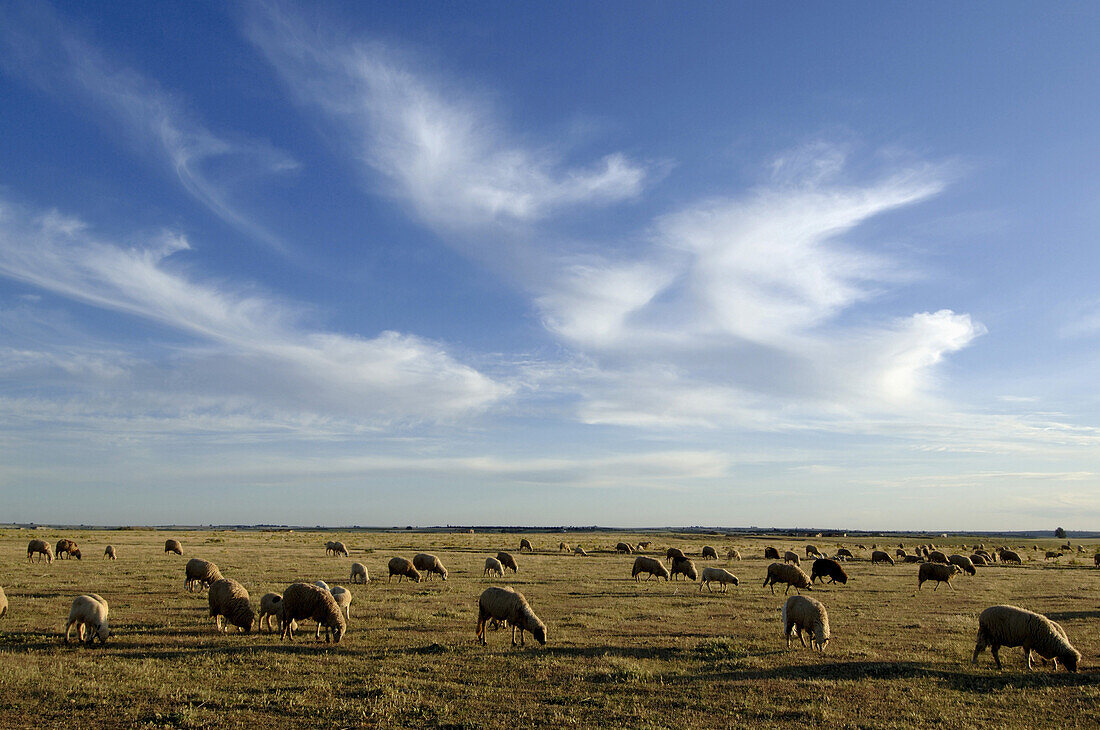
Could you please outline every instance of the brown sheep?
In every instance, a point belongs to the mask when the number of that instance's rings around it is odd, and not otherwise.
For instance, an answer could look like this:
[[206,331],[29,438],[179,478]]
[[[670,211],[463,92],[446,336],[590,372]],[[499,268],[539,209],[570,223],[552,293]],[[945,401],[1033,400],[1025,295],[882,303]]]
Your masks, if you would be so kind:
[[514,557],[510,554],[501,550],[496,557],[498,559],[505,570],[511,569],[514,573],[518,573],[518,565]]
[[894,566],[894,561],[887,552],[879,550],[872,551],[871,562],[873,563],[884,562]]
[[932,563],[945,564],[949,563],[948,557],[944,552],[937,550],[928,551],[927,557],[928,561]]
[[519,551],[521,552],[525,549],[533,553],[533,546],[529,539],[523,538],[520,542]]
[[784,562],[796,565],[800,565],[800,558],[795,552],[791,551],[786,551],[784,555]]
[[1032,668],[1031,657],[1032,649],[1045,659],[1053,659],[1056,667],[1059,660],[1071,672],[1077,671],[1081,655],[1070,643],[1060,626],[1043,615],[1013,606],[1001,605],[984,609],[979,618],[979,628],[971,664],[977,664],[979,654],[989,645],[997,667],[1002,668],[998,653],[1000,646],[1016,647],[1022,645],[1028,669]]
[[632,576],[637,582],[638,576],[642,573],[648,573],[647,579],[656,577],[659,580],[662,576],[667,582],[670,578],[669,572],[659,559],[643,556],[637,556],[632,569]]
[[182,555],[182,550],[181,543],[175,539],[166,539],[163,552],[168,553],[170,552],[178,555]]
[[739,551],[735,549],[729,549],[727,552],[727,561],[735,560],[740,561],[743,559]]
[[447,581],[448,572],[438,557],[432,554],[425,553],[421,553],[414,556],[413,561],[413,565],[417,570],[427,574],[429,581],[434,574],[440,575],[443,581]]
[[841,547],[837,551],[837,557],[841,559],[853,560],[856,558],[853,554],[849,549]]
[[318,622],[318,635],[321,625],[326,629],[326,642],[330,641],[330,631],[333,643],[339,643],[346,631],[346,622],[343,612],[330,592],[317,586],[304,583],[294,583],[284,591],[281,606],[280,626],[282,639],[293,640],[293,633],[299,621],[312,620]]
[[[230,623],[245,633],[250,633],[255,621],[255,613],[251,607],[247,590],[235,580],[222,578],[214,582],[210,587],[208,598],[210,615],[214,620],[216,629],[223,632],[228,632]],[[227,620],[223,629],[221,622],[223,616]]]
[[777,560],[780,559],[780,555],[776,547],[769,546],[765,548],[764,555],[764,559],[773,559]]
[[588,553],[579,545],[574,549],[574,556],[588,557]]
[[53,557],[52,548],[49,543],[44,540],[38,539],[33,539],[28,542],[27,555],[28,562],[31,562],[33,555],[38,554],[40,563],[43,557],[48,564],[52,563]]
[[80,555],[77,543],[70,539],[64,538],[57,542],[55,549],[55,557],[60,560],[65,558],[65,556],[72,556],[80,559]]
[[115,549],[113,545],[107,545],[105,549],[104,556],[106,559],[115,560],[116,558],[116,553]]
[[476,636],[481,645],[485,645],[485,626],[489,620],[494,619],[499,622],[506,622],[512,629],[512,645],[517,646],[516,631],[520,631],[518,645],[524,645],[524,631],[529,631],[541,645],[545,645],[547,636],[546,626],[536,615],[523,595],[511,588],[489,587],[479,596]]
[[628,543],[624,542],[618,542],[616,545],[615,550],[617,553],[624,554],[633,554],[633,549]]
[[797,566],[783,563],[773,563],[768,566],[767,573],[763,586],[771,588],[771,591],[774,595],[774,584],[781,582],[786,583],[785,595],[791,587],[796,587],[796,592],[801,589],[812,590],[810,577]]
[[200,591],[211,586],[215,582],[224,578],[217,566],[212,562],[192,557],[185,566],[185,589],[191,593],[197,584]]
[[847,584],[847,575],[841,566],[837,561],[827,558],[819,558],[814,561],[811,570],[811,584],[815,582],[819,577],[824,584],[824,577],[829,577],[831,583],[836,583]]
[[711,546],[703,546],[701,553],[701,559],[705,560],[708,559],[717,559],[718,555],[716,549]]
[[976,571],[975,566],[971,559],[965,556],[955,554],[951,554],[948,559],[950,563],[958,566],[961,570],[969,575],[975,575]]
[[689,558],[682,558],[674,559],[670,573],[673,578],[677,575],[684,575],[688,580],[695,581],[697,578],[697,572],[694,564]]
[[405,558],[401,557],[392,557],[388,563],[389,574],[387,578],[388,583],[394,575],[398,576],[400,582],[404,577],[419,583],[422,579],[419,573],[412,562]]
[[666,562],[671,562],[678,559],[686,559],[685,554],[679,548],[671,547],[666,550]]
[[559,552],[570,552],[570,546],[565,542],[563,541],[559,543]]
[[1021,557],[1017,552],[1003,548],[998,551],[999,561],[1005,563],[1011,563],[1022,564],[1023,561]]
[[950,582],[954,576],[961,573],[963,570],[956,565],[949,563],[934,563],[930,562],[920,564],[918,575],[918,590],[922,587],[923,582],[931,580],[937,582],[934,590],[938,590],[939,583],[945,583],[954,591],[953,587]]

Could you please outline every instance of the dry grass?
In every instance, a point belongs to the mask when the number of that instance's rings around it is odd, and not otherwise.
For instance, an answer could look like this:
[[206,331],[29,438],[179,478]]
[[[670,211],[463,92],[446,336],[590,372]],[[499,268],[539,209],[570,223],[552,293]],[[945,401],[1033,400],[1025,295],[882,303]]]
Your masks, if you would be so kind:
[[[166,533],[150,531],[36,532],[52,542],[66,535],[81,544],[85,560],[28,565],[23,555],[32,531],[0,531],[0,578],[12,607],[0,623],[0,709],[5,727],[72,726],[78,714],[89,727],[359,726],[465,728],[519,726],[659,728],[753,726],[923,727],[942,722],[954,727],[1100,727],[1100,673],[1095,672],[1100,644],[1100,570],[1092,569],[1092,552],[1047,564],[1028,549],[1029,564],[989,568],[955,578],[956,590],[916,591],[916,565],[870,565],[869,548],[848,568],[850,583],[814,590],[830,612],[833,636],[825,655],[785,648],[778,619],[784,597],[762,588],[767,544],[802,551],[802,540],[733,539],[675,534],[570,534],[565,541],[592,551],[590,559],[556,553],[560,534],[529,534],[538,552],[519,554],[519,535],[400,532],[291,533],[182,532],[183,558],[162,553]],[[218,635],[207,615],[205,594],[187,594],[183,588],[185,561],[194,556],[209,559],[248,588],[256,606],[261,595],[299,580],[345,585],[355,594],[348,634],[338,647],[314,642],[310,624],[292,645],[266,633]],[[1083,656],[1083,672],[1025,671],[1020,650],[1005,650],[1007,671],[997,672],[987,651],[977,669],[969,664],[979,610],[996,603],[1015,603],[1047,614],[1061,622]],[[629,576],[633,558],[612,553],[616,541],[652,539],[651,556],[673,544],[697,556],[703,544],[739,548],[746,559],[730,566],[743,582],[722,595],[685,582],[635,583]],[[475,645],[476,598],[490,584],[512,585],[524,593],[549,628],[549,645],[512,649],[507,630],[488,634],[489,647]],[[64,646],[60,636],[73,596],[96,591],[110,601],[113,636],[105,647]],[[385,564],[391,556],[434,551],[451,572],[448,582],[385,583]],[[519,575],[493,580],[480,577],[485,556],[507,549],[520,561]],[[351,561],[365,562],[372,576],[369,588],[348,581]],[[325,557],[324,543],[335,538],[348,543],[351,558]],[[107,542],[119,550],[117,562],[101,558]],[[814,540],[823,550],[834,550],[836,540]]]

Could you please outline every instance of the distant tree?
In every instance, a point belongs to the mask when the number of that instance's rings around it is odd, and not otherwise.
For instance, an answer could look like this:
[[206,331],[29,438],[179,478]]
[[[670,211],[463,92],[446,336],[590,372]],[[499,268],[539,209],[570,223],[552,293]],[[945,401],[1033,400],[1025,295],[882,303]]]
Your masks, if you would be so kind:
[[1055,531],[1054,536],[1060,539],[1067,539],[1067,534],[1063,527],[1058,527]]

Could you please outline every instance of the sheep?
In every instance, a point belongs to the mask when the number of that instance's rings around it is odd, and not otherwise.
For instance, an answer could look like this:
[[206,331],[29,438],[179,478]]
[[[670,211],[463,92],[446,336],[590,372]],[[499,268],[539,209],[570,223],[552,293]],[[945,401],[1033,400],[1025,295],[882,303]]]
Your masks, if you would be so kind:
[[164,547],[164,553],[174,553],[178,555],[182,555],[182,547],[180,542],[175,539],[166,539]]
[[284,591],[280,618],[281,638],[293,641],[293,635],[297,622],[308,619],[315,621],[326,628],[326,641],[340,642],[346,630],[346,621],[344,615],[332,594],[316,586],[298,582],[291,585]]
[[104,555],[105,559],[116,560],[116,553],[115,549],[113,545],[107,545],[105,549]]
[[903,557],[903,562],[908,563],[924,563],[924,556],[917,554],[913,555],[907,555]]
[[258,626],[258,631],[263,629],[266,620],[267,628],[269,633],[273,632],[272,619],[279,623],[282,609],[282,594],[272,592],[264,595],[260,600],[260,606]]
[[360,583],[367,584],[370,580],[368,571],[365,565],[355,561],[351,566],[350,580],[353,584]]
[[421,581],[421,576],[411,561],[402,557],[392,557],[388,563],[389,574],[387,578],[388,583],[395,575],[399,577],[399,582],[406,577],[418,583]]
[[986,566],[989,562],[985,556],[979,553],[975,553],[968,557],[974,566]]
[[822,557],[821,553],[816,546],[811,544],[807,544],[805,548],[806,557]]
[[701,553],[701,558],[705,560],[708,559],[717,559],[718,557],[717,552],[715,548],[711,546],[703,546]]
[[443,581],[447,580],[448,574],[447,570],[438,557],[432,554],[424,553],[419,553],[413,557],[413,564],[416,569],[427,574],[430,581],[434,574],[440,575]]
[[342,554],[342,555],[346,557],[350,557],[348,549],[343,542],[337,541],[332,542],[332,553],[334,557]]
[[895,556],[899,558],[903,558],[907,557],[907,553],[905,549],[901,548],[897,548],[895,552]]
[[1067,542],[1059,547],[1059,550],[1064,551],[1068,551],[1072,550],[1072,546],[1071,543]]
[[521,552],[525,549],[529,551],[533,552],[533,546],[529,539],[523,538],[520,542],[519,551]]
[[[86,594],[75,597],[72,603],[64,638],[66,645],[70,640],[70,633],[74,625],[77,627],[77,636],[79,641],[85,641],[89,646],[94,644],[96,637],[104,644],[110,635],[108,623],[109,605],[99,594]],[[85,640],[85,633],[87,628],[88,634]]]
[[577,546],[574,550],[574,556],[588,557],[588,553],[580,546]]
[[856,558],[849,549],[842,547],[838,549],[836,554],[838,558],[852,560]]
[[1100,567],[1100,552],[1099,552],[1094,555],[1094,566],[1096,567]]
[[790,563],[796,565],[800,565],[800,558],[795,552],[791,551],[786,551],[784,554],[784,563]]
[[735,549],[729,549],[727,552],[727,561],[734,560],[741,561],[742,557],[739,551]]
[[51,565],[53,558],[52,546],[44,540],[38,539],[33,539],[28,542],[27,555],[28,562],[31,562],[33,554],[38,554],[40,563],[44,556],[46,563]]
[[678,548],[671,547],[666,550],[666,561],[671,563],[675,560],[680,559],[686,559],[685,554]]
[[918,590],[921,589],[923,582],[931,580],[937,582],[934,590],[938,590],[939,583],[945,583],[953,590],[950,582],[954,575],[961,573],[963,570],[956,565],[949,563],[945,564],[928,562],[920,565],[918,573]]
[[650,574],[648,578],[656,577],[659,580],[662,576],[667,582],[670,578],[669,571],[659,559],[643,556],[637,556],[634,562],[632,570],[632,576],[637,582],[639,574],[644,573]]
[[719,582],[722,586],[722,592],[727,592],[727,584],[731,583],[736,586],[739,584],[738,578],[730,572],[722,568],[714,567],[704,567],[701,576],[701,580],[699,588],[700,592],[705,583],[709,592],[711,591],[710,582]]
[[777,548],[771,546],[765,547],[764,556],[765,559],[773,559],[778,560],[780,556]]
[[674,559],[670,573],[673,578],[679,574],[692,581],[697,580],[697,574],[694,562],[685,557],[681,559]]
[[830,583],[837,583],[846,584],[847,580],[847,575],[839,563],[833,559],[825,558],[819,558],[814,561],[811,570],[811,583],[815,582],[819,577],[823,582],[826,577],[830,578]]
[[[224,633],[228,633],[230,623],[244,633],[250,633],[255,621],[255,613],[250,604],[248,591],[240,583],[232,579],[221,578],[211,583],[208,595],[208,602],[210,615],[214,620],[215,628]],[[224,627],[222,621],[223,616],[225,620]]]
[[57,559],[64,559],[66,555],[80,559],[80,553],[77,543],[70,539],[63,538],[57,542],[54,553]]
[[323,580],[314,581],[314,585],[324,590],[329,591],[330,589],[329,585]]
[[8,607],[8,601],[5,593],[1,585],[0,588],[0,618],[7,614]]
[[518,573],[518,565],[514,557],[507,552],[499,551],[496,556],[505,570],[510,569],[515,573]]
[[640,550],[645,549],[649,549],[651,542],[649,541],[645,541],[637,543],[637,549]]
[[884,562],[894,566],[895,562],[886,551],[876,550],[872,552],[871,561],[873,563]]
[[782,618],[788,650],[790,647],[792,632],[798,637],[802,646],[807,646],[803,637],[804,631],[811,635],[810,649],[823,652],[830,638],[830,629],[828,616],[825,607],[818,601],[812,597],[798,595],[787,598],[782,610]]
[[565,542],[563,541],[559,543],[559,552],[570,552],[570,546]]
[[[350,622],[350,605],[352,601],[352,595],[349,590],[341,586],[335,586],[329,591],[340,608],[343,609],[346,620]],[[318,628],[318,639],[319,637],[319,626]]]
[[335,541],[327,541],[325,544],[326,551],[326,555],[334,554],[335,548]]
[[930,563],[944,564],[949,563],[948,557],[944,552],[937,550],[928,551],[927,558]]
[[[498,559],[491,557],[487,557],[485,561],[483,574],[490,576],[495,574],[501,577],[503,576],[503,566]],[[577,550],[582,550],[578,546]]]
[[956,554],[951,554],[948,559],[950,563],[957,566],[969,575],[975,575],[976,573],[975,567],[973,561],[969,558],[965,556]]
[[188,592],[192,592],[197,583],[200,591],[217,581],[221,580],[223,576],[217,566],[212,562],[192,557],[185,566],[185,587]]
[[1011,563],[1022,564],[1023,561],[1020,555],[1014,551],[1006,549],[1002,549],[997,552],[1001,563]]
[[1045,553],[1045,559],[1049,560],[1052,559],[1056,560],[1063,556],[1063,552],[1047,551]]
[[987,608],[979,615],[979,627],[972,662],[976,665],[980,653],[989,645],[998,670],[1002,668],[998,653],[1001,646],[1014,647],[1022,645],[1028,669],[1032,669],[1031,656],[1032,649],[1045,659],[1053,659],[1056,667],[1059,660],[1071,672],[1077,671],[1081,655],[1070,643],[1060,626],[1043,615],[1010,605],[1000,605]]
[[617,553],[624,554],[633,554],[633,549],[629,544],[625,542],[618,542],[616,545],[615,550]]
[[792,586],[797,590],[802,589],[812,590],[810,577],[797,566],[783,563],[773,563],[768,566],[767,573],[763,586],[771,588],[771,591],[774,595],[774,584],[782,582],[787,584],[785,595]]
[[482,645],[486,645],[485,634],[485,625],[488,620],[506,621],[512,629],[512,645],[517,646],[516,633],[518,628],[520,640],[517,645],[524,646],[524,630],[529,631],[541,645],[546,645],[547,631],[545,624],[536,616],[523,594],[510,588],[489,587],[480,596],[478,602],[478,616],[476,636]]

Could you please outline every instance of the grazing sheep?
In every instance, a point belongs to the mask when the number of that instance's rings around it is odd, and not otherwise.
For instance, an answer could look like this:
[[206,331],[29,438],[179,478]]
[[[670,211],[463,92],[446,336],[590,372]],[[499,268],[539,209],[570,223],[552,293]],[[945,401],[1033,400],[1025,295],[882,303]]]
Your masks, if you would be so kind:
[[168,553],[170,552],[178,555],[182,555],[182,547],[180,542],[175,539],[166,539],[163,552]]
[[907,555],[903,557],[903,562],[908,563],[924,563],[924,556],[917,554],[913,555]]
[[642,549],[647,549],[650,547],[651,543],[650,541],[646,541],[642,542],[637,543],[637,549],[641,550]]
[[[214,620],[216,629],[224,633],[228,633],[230,623],[244,633],[250,633],[255,621],[255,613],[250,604],[249,595],[244,586],[232,579],[221,578],[211,584],[208,594],[208,600],[210,615]],[[223,627],[222,620],[223,616],[226,622]]]
[[820,578],[824,584],[825,577],[830,578],[830,583],[837,583],[846,584],[847,580],[847,575],[839,563],[833,559],[825,558],[819,558],[814,561],[811,570],[811,583]]
[[853,560],[856,558],[853,554],[849,549],[841,547],[837,551],[837,557],[844,559]]
[[986,609],[980,614],[977,638],[971,664],[977,664],[979,654],[989,645],[997,667],[1002,668],[998,653],[1001,646],[1013,647],[1022,646],[1028,669],[1032,669],[1030,652],[1036,651],[1042,658],[1054,660],[1055,668],[1060,660],[1069,672],[1077,672],[1081,655],[1070,643],[1060,626],[1043,615],[1010,605],[998,605]]
[[986,566],[989,562],[986,556],[979,553],[975,553],[970,556],[971,563],[975,566]]
[[326,551],[326,555],[334,553],[335,547],[335,541],[327,541],[325,544]]
[[282,594],[272,592],[264,595],[260,600],[260,606],[258,626],[258,631],[262,631],[266,622],[267,628],[269,633],[273,632],[272,620],[274,619],[277,624],[280,620],[282,600]]
[[956,565],[949,563],[945,564],[928,562],[920,565],[918,573],[918,590],[921,589],[923,582],[931,580],[937,582],[934,590],[938,590],[939,583],[946,583],[953,591],[953,587],[950,582],[955,575],[961,573],[963,570]]
[[351,566],[350,580],[353,584],[360,583],[367,584],[370,580],[368,571],[365,565],[355,561]]
[[332,554],[334,557],[337,556],[342,555],[346,557],[350,557],[348,549],[343,542],[337,541],[332,542]]
[[872,552],[871,561],[873,563],[884,562],[894,566],[895,562],[894,561],[887,552],[880,550],[876,550]]
[[438,557],[433,554],[421,553],[414,556],[413,560],[413,564],[416,569],[427,574],[430,581],[434,574],[440,575],[442,580],[446,581],[448,576],[448,572]]
[[1023,561],[1021,556],[1017,552],[1006,549],[1002,549],[997,552],[1001,563],[1011,563],[1022,564]]
[[185,588],[188,592],[192,592],[197,584],[200,591],[224,577],[217,566],[212,562],[192,557],[185,566]]
[[727,560],[734,560],[741,561],[742,557],[739,551],[735,549],[729,549],[727,552]]
[[694,562],[685,557],[674,559],[672,565],[670,573],[673,578],[677,575],[683,575],[689,580],[694,581],[698,578]]
[[615,549],[616,553],[625,554],[633,554],[633,549],[629,544],[625,542],[617,542]]
[[823,652],[830,638],[830,629],[828,616],[825,607],[818,601],[812,597],[796,595],[788,598],[782,609],[782,618],[788,650],[790,646],[792,633],[796,634],[803,647],[807,646],[803,637],[804,631],[811,636],[810,649],[816,649]]
[[1100,552],[1099,552],[1094,555],[1094,563],[1095,567],[1100,567]]
[[[498,559],[491,557],[487,557],[485,561],[483,574],[491,576],[491,575],[495,574],[501,577],[503,576],[503,566]],[[578,546],[577,550],[582,550]]]
[[7,613],[8,607],[8,601],[5,593],[1,585],[0,588],[0,619]]
[[800,558],[795,552],[791,551],[786,551],[783,558],[785,563],[790,563],[796,565],[800,565]]
[[673,561],[677,559],[686,559],[685,554],[678,548],[671,547],[666,550],[666,561],[671,563]]
[[48,564],[52,563],[53,557],[52,547],[45,540],[37,539],[33,539],[28,542],[27,555],[28,562],[31,562],[33,554],[38,554],[40,563],[44,556],[45,560]]
[[701,580],[699,590],[701,591],[703,585],[706,585],[709,593],[711,591],[710,582],[719,582],[722,586],[722,592],[726,592],[728,583],[737,586],[739,582],[736,576],[730,572],[722,568],[714,567],[704,567],[701,576]]
[[895,556],[899,558],[903,558],[907,557],[907,552],[902,548],[898,548],[895,552]]
[[419,583],[421,581],[421,577],[412,562],[405,558],[401,557],[392,557],[388,563],[389,574],[387,578],[388,583],[395,575],[399,577],[399,582],[406,577]]
[[665,567],[663,563],[658,559],[645,556],[637,556],[634,562],[632,570],[632,576],[637,582],[639,574],[644,573],[650,574],[647,579],[655,577],[659,580],[662,576],[667,582],[670,578],[669,572]]
[[64,559],[66,555],[80,559],[80,553],[77,543],[70,539],[64,538],[57,542],[54,555],[58,559]]
[[316,621],[318,625],[317,638],[322,625],[326,630],[326,641],[340,642],[346,630],[346,621],[344,615],[332,594],[318,587],[304,583],[294,583],[284,591],[280,618],[281,638],[293,640],[293,633],[299,621],[308,620]]
[[570,546],[565,542],[563,541],[559,543],[559,552],[570,552]]
[[[69,643],[71,628],[76,625],[78,640],[87,642],[90,647],[97,637],[102,644],[106,642],[110,635],[108,623],[109,605],[99,594],[84,594],[76,597],[72,602],[65,634],[65,644]],[[85,640],[85,633],[87,628],[88,634]]]
[[116,552],[114,546],[110,545],[107,545],[104,553],[104,557],[108,559],[115,560],[116,558]]
[[774,595],[774,584],[782,582],[786,584],[785,595],[792,586],[797,590],[802,589],[812,590],[810,577],[797,566],[783,563],[773,563],[768,566],[767,573],[763,586],[771,588],[771,591]]
[[806,557],[823,557],[822,555],[816,546],[811,544],[807,544],[805,548]]
[[521,552],[525,549],[529,551],[533,552],[533,548],[532,544],[529,539],[523,538],[520,542],[519,551]]
[[510,569],[515,573],[518,573],[518,565],[514,557],[510,554],[506,552],[501,551],[498,552],[496,557],[504,568],[505,570]]
[[962,555],[954,554],[948,557],[949,563],[956,565],[963,571],[972,576],[976,574],[975,565],[971,559]]
[[931,550],[927,555],[928,562],[942,564],[946,564],[949,562],[948,557],[944,552],[937,550]]
[[703,546],[701,553],[701,558],[705,560],[708,559],[717,559],[718,555],[716,549],[711,546]]
[[1045,553],[1045,559],[1049,560],[1052,559],[1056,560],[1063,556],[1063,552],[1047,551]]
[[326,582],[322,580],[314,581],[314,585],[327,591],[331,589]]
[[1068,542],[1059,547],[1059,550],[1064,551],[1068,551],[1072,550],[1072,545]]
[[518,628],[520,638],[518,645],[524,645],[524,630],[529,631],[541,645],[545,645],[547,634],[546,626],[536,615],[522,594],[510,588],[489,587],[480,596],[478,602],[478,617],[476,635],[481,644],[485,646],[485,624],[491,619],[506,622],[512,629],[512,646],[517,645],[516,634]]
[[588,553],[580,546],[577,546],[574,550],[574,556],[588,557]]
[[778,550],[774,547],[770,546],[765,548],[764,555],[764,559],[774,559],[778,560],[780,557]]
[[[335,586],[329,591],[338,606],[343,610],[346,620],[350,622],[350,605],[352,601],[352,595],[349,590],[341,586]],[[320,628],[318,625],[318,639]]]

